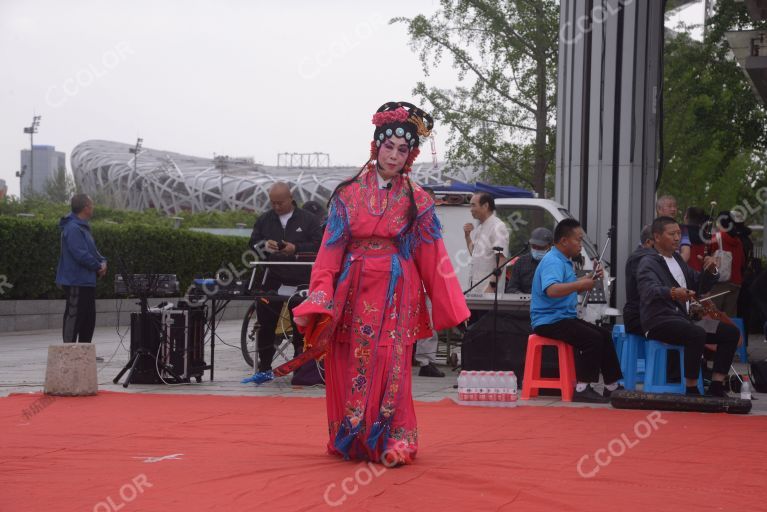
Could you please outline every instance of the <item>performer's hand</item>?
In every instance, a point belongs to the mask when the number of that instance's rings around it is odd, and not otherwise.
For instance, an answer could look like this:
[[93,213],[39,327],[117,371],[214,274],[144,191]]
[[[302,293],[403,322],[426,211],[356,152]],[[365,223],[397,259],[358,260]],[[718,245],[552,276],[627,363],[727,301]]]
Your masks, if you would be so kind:
[[601,265],[597,262],[594,266],[594,270],[592,274],[592,279],[594,280],[603,278],[604,274],[604,271]]
[[279,250],[277,242],[273,240],[267,240],[266,244],[266,248],[268,252],[276,252]]
[[576,281],[578,288],[577,287],[578,292],[583,292],[588,291],[594,288],[596,284],[595,280],[589,276],[583,276]]
[[685,303],[695,298],[696,294],[694,291],[684,288],[671,288],[671,299],[680,302]]
[[465,237],[469,237],[470,233],[473,231],[474,227],[472,223],[466,223],[463,228],[465,235]]
[[712,274],[717,274],[718,272],[717,263],[717,259],[712,256],[708,256],[703,259],[703,269],[708,272]]
[[107,272],[107,264],[106,262],[102,262],[101,266],[97,272],[97,276],[100,278],[105,276]]
[[280,252],[286,255],[290,256],[295,254],[296,252],[296,247],[293,243],[287,242],[283,240],[282,242],[284,245],[283,249]]

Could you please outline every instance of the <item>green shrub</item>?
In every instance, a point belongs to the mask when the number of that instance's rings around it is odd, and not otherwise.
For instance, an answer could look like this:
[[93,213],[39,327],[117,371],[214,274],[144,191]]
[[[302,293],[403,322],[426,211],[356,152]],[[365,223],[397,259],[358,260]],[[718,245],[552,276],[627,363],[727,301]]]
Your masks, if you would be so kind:
[[[120,224],[138,224],[162,227],[173,227],[175,222],[172,217],[154,209],[148,209],[142,212],[109,208],[96,203],[92,221],[95,223],[107,221]],[[198,213],[182,212],[174,216],[183,218],[181,229],[196,227],[219,228],[235,228],[239,222],[251,228],[257,217],[256,213],[245,211],[212,211]],[[21,213],[29,213],[34,214],[37,220],[57,220],[69,213],[70,209],[68,204],[54,203],[50,201],[37,198],[20,201],[12,197],[0,200],[0,216],[15,216]]]
[[[91,227],[98,249],[108,260],[108,274],[97,283],[97,298],[114,298],[114,276],[119,270],[120,257],[124,260],[130,273],[142,273],[147,272],[176,274],[181,283],[183,293],[196,275],[212,275],[224,264],[231,263],[236,270],[243,270],[242,257],[248,242],[241,238],[219,236],[164,227],[134,224],[122,225],[94,222]],[[64,294],[56,287],[55,278],[60,249],[60,234],[57,220],[26,219],[0,215],[0,273],[13,288],[4,288],[0,299],[38,299],[61,298]]]

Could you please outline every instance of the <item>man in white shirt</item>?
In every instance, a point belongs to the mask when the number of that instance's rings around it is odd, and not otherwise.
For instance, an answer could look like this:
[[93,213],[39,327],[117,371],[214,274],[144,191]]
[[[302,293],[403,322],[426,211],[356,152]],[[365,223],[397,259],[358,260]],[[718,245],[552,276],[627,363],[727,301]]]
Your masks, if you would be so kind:
[[[464,230],[466,244],[471,255],[470,286],[475,285],[496,268],[496,248],[500,248],[503,252],[499,263],[503,263],[508,255],[509,239],[509,230],[506,224],[495,215],[495,205],[493,197],[487,192],[478,192],[473,195],[470,202],[472,217],[480,222],[476,228],[473,223],[465,223]],[[491,277],[479,286],[480,291],[492,292],[495,285],[495,277]],[[504,289],[504,279],[502,273],[499,291]]]

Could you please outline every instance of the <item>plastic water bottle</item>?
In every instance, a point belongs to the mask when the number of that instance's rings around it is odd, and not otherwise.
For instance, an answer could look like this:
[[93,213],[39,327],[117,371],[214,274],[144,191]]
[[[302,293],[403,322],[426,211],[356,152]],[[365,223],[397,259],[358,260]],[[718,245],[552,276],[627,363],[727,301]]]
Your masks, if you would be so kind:
[[467,398],[467,405],[475,405],[477,401],[478,376],[476,371],[469,371],[467,378],[467,390],[466,394]]
[[502,388],[501,390],[502,385],[500,381],[500,372],[488,372],[489,389],[488,390],[488,406],[493,407],[498,407],[502,405]]
[[743,379],[742,386],[741,384],[740,398],[744,400],[752,400],[752,391],[750,383],[747,376],[744,376]]
[[477,404],[478,406],[483,407],[487,406],[488,393],[487,389],[488,385],[488,379],[486,371],[480,371],[478,374],[478,381]]
[[517,378],[513,371],[509,372],[510,386],[510,399],[509,403],[510,403],[509,407],[516,407],[518,404],[518,385]]
[[467,391],[468,375],[467,371],[462,370],[459,375],[457,382],[458,386],[458,396],[459,398],[458,403],[461,405],[468,405],[468,395]]

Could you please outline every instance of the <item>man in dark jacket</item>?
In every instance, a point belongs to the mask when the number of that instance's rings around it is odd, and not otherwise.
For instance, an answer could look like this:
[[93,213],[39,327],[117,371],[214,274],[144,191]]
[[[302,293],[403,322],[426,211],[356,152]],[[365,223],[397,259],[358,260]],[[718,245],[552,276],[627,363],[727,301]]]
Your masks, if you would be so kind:
[[681,237],[680,225],[671,217],[659,217],[651,224],[656,254],[643,257],[638,266],[638,284],[640,296],[640,315],[642,328],[647,338],[667,343],[685,346],[684,363],[687,394],[698,394],[696,386],[705,344],[717,345],[714,361],[712,381],[706,395],[722,397],[727,395],[722,384],[734,357],[740,335],[736,327],[714,320],[705,320],[694,323],[689,316],[690,301],[699,294],[707,292],[719,278],[714,257],[704,257],[702,274],[692,270],[677,253]]
[[[248,248],[254,249],[268,261],[295,262],[296,253],[316,253],[319,249],[323,234],[319,219],[308,211],[298,208],[286,183],[277,182],[268,190],[272,209],[260,216],[254,225]],[[267,303],[259,300],[257,304],[257,314],[260,327],[258,332],[257,345],[259,360],[259,371],[270,371],[275,351],[275,331],[283,305],[283,301],[271,300]],[[263,290],[277,292],[282,285],[291,286],[309,285],[311,266],[284,265],[286,266],[268,266],[263,283],[259,283]],[[293,343],[296,356],[300,353],[304,339],[293,324]],[[302,301],[297,294],[287,303],[290,310]]]
[[63,343],[91,343],[95,325],[95,290],[97,277],[104,277],[107,267],[106,260],[97,249],[90,230],[89,221],[92,217],[94,209],[93,201],[85,194],[77,194],[71,198],[71,213],[60,220],[59,226],[61,233],[61,251],[57,269],[56,282],[65,291],[66,301],[63,324]]
[[541,260],[550,249],[553,242],[553,235],[550,230],[540,227],[533,230],[529,241],[530,251],[519,257],[517,261],[513,265],[510,279],[506,286],[505,293],[516,293],[527,294],[531,293],[533,278],[538,265]]
[[654,242],[651,230],[651,226],[647,225],[642,229],[640,237],[640,244],[637,248],[629,257],[626,263],[625,271],[626,281],[626,302],[623,309],[623,317],[626,332],[643,336],[644,332],[642,329],[640,319],[640,297],[637,282],[637,271],[639,263],[644,256],[651,254],[657,254],[653,248]]

